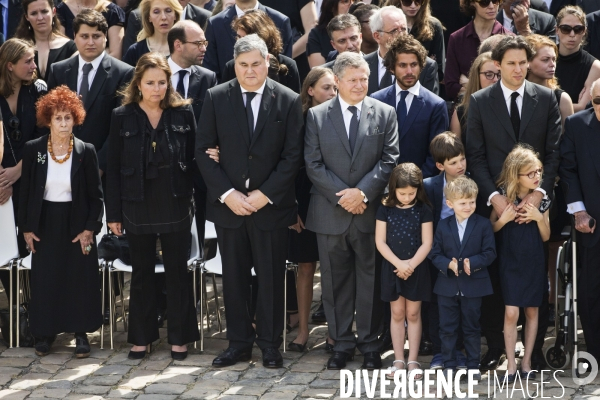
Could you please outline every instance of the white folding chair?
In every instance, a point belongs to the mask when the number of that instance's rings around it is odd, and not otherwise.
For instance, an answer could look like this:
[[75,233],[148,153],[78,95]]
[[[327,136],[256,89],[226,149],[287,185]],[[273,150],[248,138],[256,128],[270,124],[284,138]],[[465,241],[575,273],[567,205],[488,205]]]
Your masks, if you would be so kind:
[[[0,269],[9,271],[10,284],[8,292],[5,290],[9,298],[9,318],[10,322],[9,343],[11,349],[13,346],[13,320],[12,316],[13,310],[13,291],[12,280],[13,268],[16,264],[19,258],[19,252],[17,240],[17,232],[15,223],[12,196],[7,202],[0,206],[0,237],[2,238],[0,241]],[[17,308],[17,317],[20,311]],[[18,340],[18,331],[17,333],[17,342]],[[18,321],[17,328],[18,330]]]
[[[109,308],[110,312],[109,325],[111,348],[112,350],[114,345],[113,338],[113,322],[116,309],[113,309],[114,305],[114,296],[112,284],[112,272],[132,272],[132,266],[124,263],[119,258],[111,262],[105,263],[105,271],[108,271]],[[197,268],[197,264],[201,257],[198,241],[198,234],[194,216],[191,226],[191,249],[189,258],[187,262],[188,270],[193,271]],[[128,330],[127,323],[127,315],[124,302],[122,282],[119,281],[121,301],[121,313],[125,332]],[[163,264],[155,264],[155,273],[164,273],[165,271]],[[102,292],[103,300],[105,287],[103,282]],[[101,336],[101,348],[103,348],[103,336]],[[104,330],[104,326],[101,328]]]

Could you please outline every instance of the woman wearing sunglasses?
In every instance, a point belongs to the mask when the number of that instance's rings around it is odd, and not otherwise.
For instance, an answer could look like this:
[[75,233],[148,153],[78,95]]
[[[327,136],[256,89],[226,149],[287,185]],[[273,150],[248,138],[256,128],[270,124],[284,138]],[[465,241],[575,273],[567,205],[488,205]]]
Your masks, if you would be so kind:
[[571,98],[575,113],[584,109],[588,102],[591,84],[600,77],[600,62],[582,48],[587,34],[586,15],[579,6],[566,6],[557,14],[557,33],[559,40],[558,57],[555,75],[559,82],[561,87]]
[[460,0],[461,10],[474,19],[465,26],[454,33],[449,37],[445,72],[444,76],[447,99],[452,100],[457,99],[458,94],[464,92],[468,79],[467,77],[472,63],[478,54],[477,50],[482,41],[493,35],[499,34],[508,35],[513,35],[513,33],[505,29],[496,19],[501,0]]
[[[0,204],[6,203],[12,194],[15,219],[15,223],[19,222],[17,217],[23,150],[26,142],[39,137],[48,132],[46,128],[37,128],[35,105],[37,101],[47,90],[45,82],[36,79],[36,68],[34,48],[33,43],[19,39],[13,38],[5,42],[0,48],[0,112],[3,122],[4,156],[1,163],[0,172]],[[26,257],[28,253],[22,231],[18,235],[19,252],[21,257]],[[0,271],[0,279],[6,291],[9,287],[9,276],[8,271]]]

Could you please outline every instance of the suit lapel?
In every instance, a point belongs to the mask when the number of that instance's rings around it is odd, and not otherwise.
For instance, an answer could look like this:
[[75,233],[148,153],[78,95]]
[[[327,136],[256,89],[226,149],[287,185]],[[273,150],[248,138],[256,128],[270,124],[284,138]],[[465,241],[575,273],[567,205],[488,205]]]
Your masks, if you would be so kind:
[[200,90],[200,86],[201,86],[197,71],[192,67],[192,72],[190,75],[188,89],[188,98],[191,99],[195,99]]
[[253,137],[251,145],[256,141],[258,137],[261,133],[266,122],[271,109],[270,108],[272,100],[276,98],[275,87],[274,82],[267,78],[266,84],[263,93],[254,131]]
[[419,95],[420,96],[414,96],[406,119],[403,124],[399,137],[400,141],[408,131],[414,122],[424,105],[424,101],[423,96]]
[[[35,173],[36,175],[36,182],[37,188],[41,188],[41,196],[43,197],[44,190],[46,185],[48,167],[48,163],[53,162],[50,156],[47,151],[47,140],[41,140],[37,148],[36,161],[35,159],[36,165]],[[44,138],[49,139],[48,134]]]
[[236,40],[236,34],[231,27],[231,24],[233,20],[237,15],[236,11],[235,6],[231,6],[227,12],[224,19],[225,21],[224,25],[229,32],[230,36],[232,42],[231,43],[232,47],[235,44]]
[[111,67],[111,62],[106,53],[100,64],[92,82],[92,85],[85,100],[84,104],[85,110],[90,110],[101,89],[108,77]]
[[522,109],[521,114],[521,119],[519,137],[522,142],[523,137],[528,124],[531,119],[536,107],[538,102],[537,95],[534,85],[529,83],[530,82],[525,81],[525,88],[524,92]]
[[358,154],[365,137],[369,132],[371,122],[374,117],[375,110],[371,103],[371,98],[366,97],[363,102],[361,113],[361,117],[359,123],[357,137],[352,158],[353,162]]
[[[378,58],[376,53],[373,53],[366,57],[371,72],[369,76],[369,80],[368,87],[371,88],[371,93],[375,92],[379,89],[378,72]],[[372,55],[374,54],[374,58]]]
[[71,90],[77,93],[77,78],[78,80],[79,57],[73,57],[72,62],[71,61],[65,71],[65,74],[67,85]]
[[[469,218],[468,222],[467,220],[467,225],[464,233],[463,238],[460,249],[459,255],[461,255],[464,248],[469,238],[471,233],[473,230],[476,223],[475,218]],[[458,229],[457,227],[457,231],[458,233]]]
[[449,223],[453,238],[454,238],[456,246],[457,249],[461,249],[461,243],[460,238],[458,233],[458,229],[456,217],[454,215],[448,218],[448,223]]
[[329,104],[328,116],[331,121],[338,136],[349,156],[352,157],[352,153],[350,147],[349,141],[344,122],[340,103],[339,102],[339,98],[335,97]]
[[[80,167],[83,161],[84,152],[85,150],[84,143],[78,139],[74,138],[73,152],[71,156],[72,160],[71,173],[71,181],[73,185],[76,181],[74,178],[76,173]],[[76,192],[73,189],[72,192]]]
[[186,20],[190,20],[195,21],[196,14],[192,7],[191,7],[189,3],[188,4],[186,7]]
[[600,148],[600,135],[597,133],[600,132],[600,122],[596,117],[594,111],[585,116],[585,123],[590,129],[584,136],[586,139],[586,143],[589,154],[594,163],[598,174],[600,175],[600,158],[596,152],[597,149]]
[[233,80],[229,82],[228,94],[233,114],[238,125],[240,129],[238,130],[242,133],[243,139],[246,143],[249,148],[250,144],[249,135],[248,129],[244,103],[242,97],[241,88],[237,79],[233,79]]
[[[435,204],[442,204],[443,198],[443,184],[444,180],[443,176],[444,172],[443,172],[439,176],[435,178],[433,188],[434,195],[434,199]],[[440,220],[441,216],[441,212],[443,205],[440,207],[436,207],[436,220]]]
[[516,136],[511,123],[510,116],[508,113],[508,109],[503,94],[502,89],[499,82],[497,82],[490,92],[490,96],[493,100],[492,101],[492,110],[496,115],[498,120],[505,130],[516,143]]

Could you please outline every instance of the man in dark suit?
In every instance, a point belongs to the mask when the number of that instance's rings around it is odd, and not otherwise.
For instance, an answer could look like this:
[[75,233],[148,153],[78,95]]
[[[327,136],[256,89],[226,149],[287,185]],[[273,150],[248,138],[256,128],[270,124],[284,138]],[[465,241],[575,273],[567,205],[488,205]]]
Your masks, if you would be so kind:
[[408,162],[415,163],[422,171],[424,179],[439,174],[429,150],[430,144],[434,137],[448,129],[449,123],[447,108],[444,100],[434,94],[419,84],[419,76],[425,64],[426,50],[412,35],[400,35],[392,43],[385,57],[385,67],[394,75],[396,84],[376,92],[370,96],[395,108],[397,112],[399,145],[400,151],[399,163]]
[[281,34],[283,42],[283,49],[282,54],[291,58],[292,54],[293,40],[291,27],[289,18],[276,10],[263,6],[256,0],[236,0],[236,4],[228,9],[210,18],[207,25],[206,32],[208,42],[208,48],[204,62],[204,66],[216,73],[219,79],[225,67],[225,64],[233,58],[233,48],[236,41],[236,34],[231,27],[231,23],[235,18],[243,15],[245,10],[252,9],[259,9],[265,12],[273,21]]
[[600,79],[593,83],[590,91],[593,108],[584,110],[567,118],[565,122],[565,131],[560,146],[561,161],[559,172],[564,191],[569,213],[573,214],[580,244],[578,251],[581,258],[581,266],[579,270],[578,291],[579,314],[588,351],[593,356],[600,361],[600,270],[597,263],[600,258],[600,229],[589,224],[591,220],[600,218],[600,159],[598,155],[600,151],[600,97]]
[[[237,40],[234,49],[236,78],[207,91],[197,131],[196,160],[207,186],[207,218],[214,222],[222,257],[224,290],[227,294],[224,299],[227,312],[227,336],[230,346],[213,361],[213,367],[233,366],[237,361],[250,360],[254,341],[262,349],[263,366],[270,368],[282,367],[283,360],[278,348],[281,343],[281,334],[285,326],[283,316],[285,263],[287,256],[288,227],[296,222],[297,213],[294,178],[301,164],[303,119],[300,95],[267,78],[269,61],[266,44],[254,33]],[[256,310],[256,332],[252,326],[253,315],[249,315],[248,308],[252,266],[256,270],[259,289]],[[204,152],[220,145],[220,164],[214,161]]]
[[[488,88],[479,91],[471,96],[467,126],[467,152],[468,168],[479,187],[478,212],[487,217],[491,213],[490,204],[499,216],[509,204],[508,200],[497,191],[496,183],[505,159],[517,142],[529,144],[535,149],[544,165],[544,177],[542,186],[526,197],[518,207],[518,212],[527,201],[538,207],[543,197],[552,194],[560,157],[558,147],[561,131],[561,118],[554,92],[549,89],[525,80],[528,64],[532,51],[523,38],[510,36],[500,41],[492,53],[492,58],[501,73],[501,80]],[[489,269],[494,291],[494,295],[483,297],[482,330],[487,339],[488,351],[480,363],[483,370],[495,369],[503,356],[504,340],[502,332],[503,326],[504,305],[501,293],[497,264],[493,264]],[[547,294],[540,308],[539,325],[539,332],[545,332],[547,324]],[[541,349],[540,342],[536,340],[536,348]]]
[[[167,39],[171,56],[167,59],[171,72],[171,84],[183,98],[192,99],[192,107],[198,126],[203,103],[207,90],[215,86],[217,82],[215,73],[201,66],[206,50],[206,39],[203,31],[194,21],[184,20],[176,23],[169,32]],[[206,186],[196,165],[193,169],[194,177],[194,197],[196,209],[195,215],[198,233],[199,243],[204,243],[206,215]]]
[[[138,33],[142,30],[141,13],[139,7],[129,13],[122,45],[122,54],[124,55],[129,47],[136,42]],[[183,8],[181,20],[190,20],[196,22],[200,28],[205,29],[208,21],[212,14],[209,11],[191,4],[189,0],[179,0],[179,2]]]
[[77,137],[85,142],[93,144],[98,154],[99,165],[101,174],[106,171],[107,155],[107,141],[110,125],[112,110],[120,105],[120,99],[117,93],[123,86],[129,83],[133,75],[132,67],[106,54],[105,50],[108,25],[101,13],[90,9],[81,11],[73,21],[74,39],[79,52],[78,56],[53,64],[50,68],[48,83],[49,90],[60,85],[66,85],[73,91],[79,94],[82,98],[86,112],[86,117],[83,125],[74,128],[73,132]]
[[0,34],[2,34],[5,41],[13,37],[20,22],[23,14],[23,8],[20,0],[0,0]]
[[586,15],[587,29],[587,37],[585,41],[584,49],[590,53],[593,57],[600,58],[600,11],[595,11],[597,12],[590,13]]
[[[374,12],[369,21],[370,27],[373,33],[373,37],[379,45],[379,50],[369,54],[364,57],[368,64],[371,72],[369,79],[368,95],[392,85],[394,81],[394,77],[392,73],[387,70],[384,65],[383,60],[389,48],[390,42],[399,35],[407,34],[407,24],[406,17],[400,8],[392,6],[386,6]],[[439,88],[438,65],[436,61],[427,56],[425,65],[419,77],[420,84],[438,96]]]
[[531,8],[530,0],[522,0],[519,5],[512,7],[512,1],[504,2],[497,15],[497,21],[501,23],[507,29],[518,35],[525,36],[532,34],[538,34],[547,36],[556,42],[556,20],[552,15]]
[[[306,228],[316,233],[321,263],[324,308],[329,328],[329,337],[335,340],[334,353],[328,361],[327,368],[336,370],[345,368],[347,360],[352,360],[356,346],[364,356],[362,369],[381,369],[381,342],[377,336],[381,333],[383,307],[380,300],[380,265],[376,264],[374,235],[375,229],[375,213],[381,202],[381,197],[398,157],[398,141],[396,116],[393,108],[367,97],[368,66],[360,55],[346,51],[337,58],[333,69],[338,87],[338,97],[308,110],[304,151],[307,174],[313,184]],[[358,339],[352,331],[355,312]]]

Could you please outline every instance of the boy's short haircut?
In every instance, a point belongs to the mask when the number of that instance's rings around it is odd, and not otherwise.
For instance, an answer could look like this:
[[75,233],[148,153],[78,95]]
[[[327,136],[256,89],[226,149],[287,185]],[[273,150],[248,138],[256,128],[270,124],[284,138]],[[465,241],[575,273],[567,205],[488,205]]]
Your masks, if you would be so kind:
[[448,183],[444,189],[446,199],[452,201],[462,199],[476,198],[478,193],[478,187],[476,183],[471,179],[464,175],[458,177],[452,181]]
[[465,150],[463,145],[461,139],[452,132],[447,131],[437,135],[430,143],[430,152],[433,158],[436,163],[444,164],[445,161],[461,155],[465,155]]

